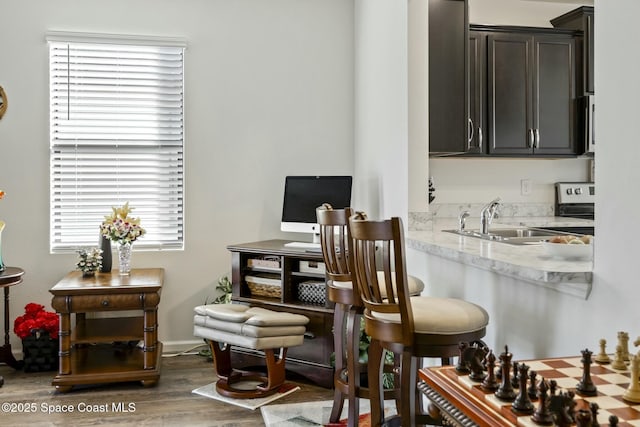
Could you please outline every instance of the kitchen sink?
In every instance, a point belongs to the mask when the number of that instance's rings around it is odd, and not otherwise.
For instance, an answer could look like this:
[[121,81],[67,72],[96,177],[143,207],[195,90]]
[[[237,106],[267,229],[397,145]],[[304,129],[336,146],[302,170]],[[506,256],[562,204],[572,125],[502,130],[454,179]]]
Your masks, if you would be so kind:
[[538,244],[554,236],[568,234],[559,231],[539,229],[535,228],[517,227],[519,228],[490,229],[487,234],[482,234],[479,229],[461,230],[455,229],[443,231],[460,235],[467,237],[472,237],[486,240],[518,245],[525,245]]

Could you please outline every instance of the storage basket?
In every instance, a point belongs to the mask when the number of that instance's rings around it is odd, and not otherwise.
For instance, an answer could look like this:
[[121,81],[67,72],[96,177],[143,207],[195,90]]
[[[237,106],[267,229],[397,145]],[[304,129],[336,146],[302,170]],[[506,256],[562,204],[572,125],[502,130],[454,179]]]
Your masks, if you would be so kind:
[[47,332],[40,330],[33,330],[30,336],[26,337],[22,340],[24,367],[24,372],[34,372],[58,370],[58,359],[59,340],[51,338]]
[[326,282],[310,281],[306,281],[298,283],[297,288],[297,299],[301,302],[317,305],[322,305],[323,307],[326,303]]
[[282,284],[280,280],[272,277],[253,276],[248,275],[244,278],[250,290],[252,297],[257,297],[280,298],[282,294]]

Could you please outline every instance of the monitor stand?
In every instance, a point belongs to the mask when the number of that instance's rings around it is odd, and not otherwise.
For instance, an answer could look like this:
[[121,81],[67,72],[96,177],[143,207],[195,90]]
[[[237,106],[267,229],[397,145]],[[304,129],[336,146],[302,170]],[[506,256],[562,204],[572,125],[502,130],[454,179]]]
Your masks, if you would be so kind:
[[288,248],[303,249],[309,251],[318,252],[322,250],[320,241],[319,234],[313,233],[313,242],[302,242],[296,241],[288,242],[283,245]]

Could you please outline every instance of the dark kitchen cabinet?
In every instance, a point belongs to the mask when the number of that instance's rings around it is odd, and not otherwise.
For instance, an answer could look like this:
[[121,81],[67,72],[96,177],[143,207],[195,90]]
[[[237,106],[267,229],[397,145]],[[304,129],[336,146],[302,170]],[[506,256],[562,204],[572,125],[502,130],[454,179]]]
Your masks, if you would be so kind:
[[468,142],[467,129],[468,120],[467,105],[467,61],[468,13],[467,0],[429,0],[429,139],[430,153],[458,153],[466,151]]
[[575,59],[575,42],[572,35],[555,33],[534,32],[530,31],[498,31],[487,34],[487,121],[488,153],[492,155],[526,155],[559,156],[577,154],[576,142]]
[[486,91],[487,87],[486,82],[487,61],[486,56],[486,47],[487,33],[471,29],[469,32],[468,51],[468,133],[467,137],[468,143],[466,153],[471,154],[486,154],[486,148],[485,142],[487,125],[486,114]]
[[581,78],[578,82],[578,94],[594,94],[594,7],[590,6],[582,6],[556,18],[550,21],[553,27],[574,30],[578,30],[582,32],[576,39],[577,41],[577,61],[581,68],[580,72]]

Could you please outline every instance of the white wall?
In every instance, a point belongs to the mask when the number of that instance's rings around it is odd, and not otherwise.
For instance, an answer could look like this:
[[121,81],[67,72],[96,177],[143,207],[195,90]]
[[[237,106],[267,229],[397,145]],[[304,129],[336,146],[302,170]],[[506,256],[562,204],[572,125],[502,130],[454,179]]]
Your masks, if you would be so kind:
[[[163,266],[167,273],[159,310],[159,334],[165,344],[192,339],[192,308],[214,294],[216,279],[230,270],[230,257],[225,245],[283,236],[278,232],[285,174],[354,174],[353,28],[353,2],[341,0],[187,0],[179,2],[167,0],[115,0],[108,2],[77,0],[34,0],[27,2],[0,0],[3,19],[0,28],[0,83],[8,93],[9,109],[0,123],[0,187],[8,193],[0,203],[0,217],[8,224],[2,236],[2,253],[7,264],[24,267],[26,273],[24,283],[11,290],[11,322],[30,300],[50,306],[49,289],[75,265],[75,255],[51,255],[48,251],[49,218],[48,209],[48,63],[45,33],[50,30],[176,36],[187,38],[185,113],[185,251],[134,253],[133,267]],[[13,349],[22,348],[12,332]]]
[[408,59],[407,1],[367,0],[355,0],[355,146],[356,194],[353,205],[367,212],[370,218],[401,216],[406,218],[408,206],[408,76],[407,63]]

